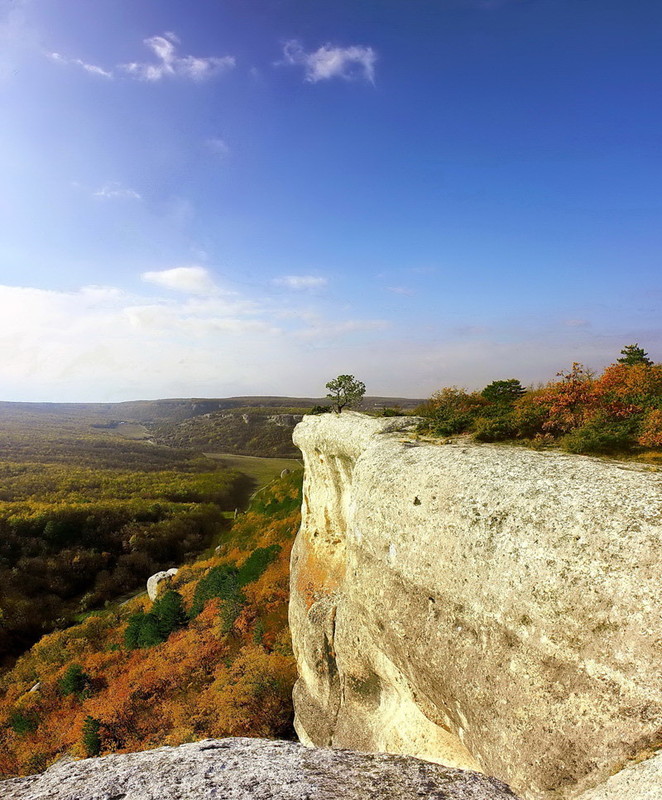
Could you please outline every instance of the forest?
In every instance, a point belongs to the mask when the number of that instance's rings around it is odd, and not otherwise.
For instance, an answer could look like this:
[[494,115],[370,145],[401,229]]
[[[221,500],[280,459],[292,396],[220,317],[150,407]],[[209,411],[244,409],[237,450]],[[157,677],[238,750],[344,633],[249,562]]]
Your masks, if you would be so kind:
[[245,502],[251,482],[242,474],[188,450],[176,450],[124,438],[91,412],[48,414],[4,409],[0,433],[0,663],[4,666],[48,631],[71,624],[80,614],[138,589],[153,572],[189,560],[210,545],[227,524],[226,515]]
[[173,745],[208,737],[251,736],[286,738],[293,737],[291,693],[296,671],[287,626],[290,548],[300,522],[301,472],[278,479],[255,496],[248,511],[240,515],[223,535],[213,555],[184,566],[153,604],[143,594],[123,604],[90,614],[81,623],[45,636],[0,677],[0,772],[6,777],[43,770],[64,754],[84,756],[141,750],[166,744]]
[[515,378],[494,381],[481,391],[470,392],[458,387],[444,387],[416,410],[424,418],[421,431],[439,438],[469,433],[479,442],[515,442],[536,448],[559,447],[573,453],[627,457],[656,462],[662,457],[662,364],[655,364],[637,343],[623,347],[619,357],[599,375],[577,362],[546,385],[527,389]]

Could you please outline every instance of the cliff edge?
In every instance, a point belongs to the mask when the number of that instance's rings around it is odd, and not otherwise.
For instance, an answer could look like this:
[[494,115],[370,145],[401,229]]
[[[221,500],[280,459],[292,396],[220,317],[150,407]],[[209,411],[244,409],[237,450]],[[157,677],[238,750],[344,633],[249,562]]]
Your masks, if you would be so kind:
[[[598,459],[494,445],[420,443],[406,434],[412,418],[376,419],[347,413],[304,418],[293,435],[305,461],[303,520],[292,555],[290,621],[299,674],[294,693],[297,731],[303,743],[406,754],[495,775],[529,800],[599,796],[611,775],[660,775],[659,769],[634,768],[662,745],[662,652],[660,570],[662,559],[662,481],[659,473]],[[622,798],[644,797],[649,783],[623,793]]]

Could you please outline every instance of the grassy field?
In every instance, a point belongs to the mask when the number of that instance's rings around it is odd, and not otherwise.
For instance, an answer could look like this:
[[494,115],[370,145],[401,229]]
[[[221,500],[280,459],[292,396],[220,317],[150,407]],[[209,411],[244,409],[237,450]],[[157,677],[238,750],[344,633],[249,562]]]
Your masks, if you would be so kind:
[[248,475],[255,483],[256,490],[266,485],[279,476],[284,469],[294,470],[301,469],[303,465],[300,460],[284,458],[269,458],[221,453],[205,453],[206,457],[219,461],[224,468],[236,470]]
[[139,423],[129,422],[122,422],[117,425],[116,432],[120,436],[127,439],[140,441],[149,439],[150,435],[145,426]]

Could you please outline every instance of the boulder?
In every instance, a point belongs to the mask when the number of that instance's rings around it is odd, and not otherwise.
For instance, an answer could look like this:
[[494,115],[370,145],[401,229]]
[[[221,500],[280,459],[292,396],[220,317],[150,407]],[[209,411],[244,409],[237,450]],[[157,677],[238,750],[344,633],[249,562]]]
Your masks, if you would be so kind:
[[169,584],[174,576],[178,573],[178,568],[172,568],[166,571],[161,571],[151,576],[147,581],[147,592],[150,600],[154,602],[157,598],[163,589],[163,584]]

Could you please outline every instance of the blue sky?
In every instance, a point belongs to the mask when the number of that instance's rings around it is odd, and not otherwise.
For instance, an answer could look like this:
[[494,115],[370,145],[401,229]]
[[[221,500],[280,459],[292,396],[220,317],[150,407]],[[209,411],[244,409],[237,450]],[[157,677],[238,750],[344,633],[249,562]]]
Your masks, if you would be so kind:
[[495,378],[518,377],[527,384],[547,380],[576,360],[598,368],[614,360],[623,345],[636,341],[662,361],[661,162],[662,7],[657,0],[210,0],[0,0],[0,399],[81,401],[244,394],[322,394],[325,382],[338,373],[355,373],[373,394],[425,396],[445,384],[480,388]]

